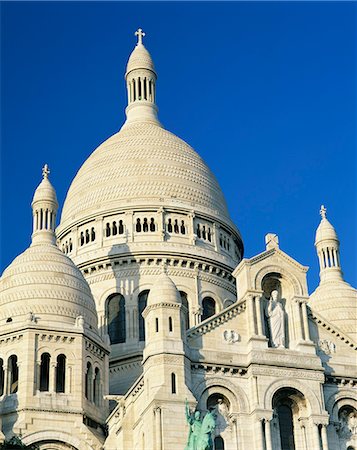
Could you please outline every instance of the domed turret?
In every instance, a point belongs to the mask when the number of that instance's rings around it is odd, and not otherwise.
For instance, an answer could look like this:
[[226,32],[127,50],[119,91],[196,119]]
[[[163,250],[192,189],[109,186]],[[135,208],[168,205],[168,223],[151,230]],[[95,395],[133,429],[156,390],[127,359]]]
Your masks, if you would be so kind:
[[35,192],[32,203],[34,221],[33,225],[32,244],[28,249],[16,258],[4,272],[0,280],[0,304],[1,308],[0,321],[15,327],[19,322],[28,320],[30,316],[36,317],[38,322],[51,323],[55,326],[62,326],[67,323],[74,325],[77,317],[82,316],[85,322],[92,330],[97,332],[97,317],[94,300],[88,285],[80,271],[71,260],[60,251],[55,242],[55,223],[58,205],[55,191],[48,179],[49,170],[47,164],[43,169],[43,179]]
[[348,335],[357,343],[357,332],[356,328],[357,316],[357,291],[344,281],[341,268],[340,259],[339,239],[335,230],[331,223],[326,219],[326,208],[321,206],[320,214],[321,220],[316,232],[315,243],[320,265],[320,283],[316,290],[310,295],[310,302],[312,309],[319,313],[331,323],[337,326],[340,330]]
[[174,283],[164,270],[162,274],[158,277],[151,290],[148,297],[147,306],[150,306],[161,303],[170,303],[181,304],[181,300],[179,292],[176,287]]

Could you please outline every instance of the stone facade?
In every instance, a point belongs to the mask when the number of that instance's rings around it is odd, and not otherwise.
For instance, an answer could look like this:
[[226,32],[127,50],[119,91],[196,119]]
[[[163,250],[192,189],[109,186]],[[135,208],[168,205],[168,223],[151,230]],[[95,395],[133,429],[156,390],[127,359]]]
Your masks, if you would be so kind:
[[337,233],[321,208],[322,219],[316,233],[316,247],[321,270],[319,287],[309,296],[306,277],[307,269],[281,250],[277,235],[267,234],[265,252],[246,260],[241,235],[229,216],[223,194],[214,176],[199,156],[189,145],[163,128],[158,119],[155,101],[157,77],[152,59],[142,42],[144,34],[138,29],[138,42],[129,59],[126,74],[128,96],[127,119],[121,130],[98,147],[83,165],[69,188],[55,242],[54,227],[58,203],[45,166],[43,180],[36,191],[33,203],[34,229],[32,245],[5,270],[0,283],[0,442],[18,433],[26,444],[37,443],[41,449],[170,450],[185,448],[189,432],[186,414],[198,410],[202,417],[211,410],[217,415],[213,438],[215,450],[357,450],[356,347],[357,291],[342,279]]

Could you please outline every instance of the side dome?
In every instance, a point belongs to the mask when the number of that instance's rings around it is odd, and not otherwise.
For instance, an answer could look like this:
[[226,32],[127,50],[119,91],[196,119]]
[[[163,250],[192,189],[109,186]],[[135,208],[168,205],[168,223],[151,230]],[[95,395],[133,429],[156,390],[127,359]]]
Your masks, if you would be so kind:
[[149,306],[160,303],[181,303],[180,295],[178,290],[174,283],[171,279],[166,272],[162,272],[156,280],[150,292],[148,297],[147,304]]
[[2,327],[4,324],[15,325],[28,320],[55,326],[63,327],[64,324],[75,325],[77,317],[82,316],[80,322],[85,324],[95,332],[98,332],[96,307],[88,284],[82,274],[69,257],[63,254],[56,245],[54,230],[58,205],[55,191],[48,178],[49,171],[47,165],[43,168],[43,179],[35,192],[32,203],[33,215],[33,230],[31,246],[15,259],[5,271],[0,279],[0,322]]
[[16,258],[4,272],[0,280],[0,324],[9,319],[15,322],[26,320],[31,312],[37,319],[40,325],[42,321],[62,327],[65,323],[73,325],[77,316],[83,316],[85,323],[95,331],[97,327],[97,315],[94,300],[87,282],[80,271],[69,258],[61,252],[55,244],[36,245],[32,246]]
[[80,168],[70,187],[63,207],[61,219],[61,229],[94,213],[100,214],[119,207],[154,205],[184,207],[230,220],[225,199],[216,179],[201,157],[185,142],[159,125],[148,121],[126,123],[121,130],[98,147]]
[[331,281],[320,285],[310,296],[310,302],[311,308],[332,324],[337,326],[337,328],[357,342],[357,291],[345,281],[339,281],[338,283]]

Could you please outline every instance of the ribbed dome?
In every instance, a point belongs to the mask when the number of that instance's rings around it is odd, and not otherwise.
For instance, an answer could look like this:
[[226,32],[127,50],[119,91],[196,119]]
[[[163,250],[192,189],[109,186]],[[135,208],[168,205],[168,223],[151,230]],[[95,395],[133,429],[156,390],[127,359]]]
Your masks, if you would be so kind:
[[85,323],[91,326],[96,332],[97,324],[97,315],[94,301],[88,285],[80,271],[69,258],[62,253],[55,244],[41,243],[32,246],[16,258],[4,272],[0,280],[0,323],[9,318],[15,323],[26,319],[31,311],[40,323],[51,324],[60,326],[65,323],[74,325],[76,317],[83,316]]
[[310,296],[310,302],[311,308],[338,328],[349,336],[357,343],[357,291],[344,281],[339,281],[331,280],[320,285]]
[[69,189],[63,208],[60,228],[62,228],[93,213],[100,214],[119,207],[139,205],[157,205],[183,207],[203,211],[219,217],[230,218],[223,194],[214,176],[202,159],[191,147],[178,137],[153,122],[144,122],[126,123],[121,130],[98,147],[80,168]]
[[126,70],[126,74],[135,69],[148,69],[155,72],[154,65],[150,54],[145,47],[141,44],[137,44],[130,56],[128,62]]
[[149,306],[159,303],[181,303],[180,295],[173,281],[169,277],[166,273],[162,273],[156,280],[150,292],[148,297],[147,304]]

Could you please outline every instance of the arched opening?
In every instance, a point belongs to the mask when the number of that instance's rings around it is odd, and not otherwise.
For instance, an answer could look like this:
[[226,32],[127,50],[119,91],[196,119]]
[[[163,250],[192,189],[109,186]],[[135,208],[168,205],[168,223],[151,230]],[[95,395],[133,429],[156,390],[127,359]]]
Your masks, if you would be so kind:
[[169,317],[169,332],[173,332],[173,322],[172,317]]
[[272,444],[273,448],[278,448],[282,450],[296,450],[296,443],[303,441],[305,448],[307,448],[306,437],[303,430],[299,425],[299,418],[307,416],[307,408],[305,399],[302,393],[293,388],[282,388],[275,393],[273,399],[273,417],[271,425],[276,432],[272,434]]
[[159,319],[157,318],[155,318],[155,329],[157,333],[159,330]]
[[112,226],[112,234],[113,236],[117,235],[118,230],[117,229],[117,225],[115,221],[113,221]]
[[107,303],[107,313],[108,333],[110,338],[111,344],[124,343],[126,340],[126,319],[125,302],[125,298],[120,294],[115,294],[110,296]]
[[155,223],[154,218],[151,218],[150,221],[150,230],[151,232],[155,232],[156,226],[155,228]]
[[85,376],[85,396],[90,402],[91,400],[91,388],[92,384],[93,374],[92,366],[90,362],[87,362],[87,368]]
[[[353,437],[357,435],[357,410],[353,406],[349,405],[344,405],[339,409],[338,414],[338,419],[340,426],[338,430],[338,435],[340,442],[344,448],[349,440],[350,441]],[[353,446],[348,446],[347,450],[350,448],[353,449]]]
[[18,367],[17,356],[15,355],[11,355],[8,360],[9,380],[10,380],[9,387],[9,393],[12,394],[17,393],[18,391],[19,372]]
[[109,222],[108,224],[107,222],[105,232],[105,236],[108,237],[111,235],[111,230]]
[[98,366],[95,370],[95,373],[93,383],[93,401],[98,407],[100,404],[100,372]]
[[56,392],[59,393],[64,393],[65,391],[66,366],[66,357],[64,354],[60,354],[57,358],[56,375]]
[[185,328],[188,329],[190,328],[189,317],[189,305],[187,295],[184,291],[180,291],[181,302],[185,309],[184,308],[185,320]]
[[[215,411],[216,418],[216,422],[215,433],[217,437],[221,437],[220,435],[224,432],[229,425],[229,419],[230,403],[227,397],[220,393],[212,393],[207,399],[207,410]],[[219,439],[219,444],[220,446],[222,443]],[[223,443],[223,447],[224,449],[224,441]]]
[[212,316],[216,313],[216,303],[214,299],[210,297],[205,297],[202,302],[202,311],[203,309],[202,316],[202,320],[204,320]]
[[214,440],[214,449],[217,450],[223,450],[225,449],[224,442],[223,438],[220,436],[216,436]]
[[171,390],[172,394],[176,394],[177,393],[176,386],[176,375],[175,373],[171,373]]
[[92,242],[95,241],[95,235],[96,237],[95,233],[95,230],[93,226],[91,229],[91,240]]
[[144,218],[143,225],[143,232],[148,232],[149,228],[148,223],[148,219],[146,218]]
[[173,228],[172,225],[172,221],[169,217],[167,227],[167,231],[170,233],[172,233]]
[[0,398],[4,393],[4,368],[3,359],[0,358]]
[[118,231],[119,234],[123,234],[124,233],[124,229],[123,222],[122,220],[119,220],[119,224]]
[[179,232],[179,228],[178,221],[179,220],[175,219],[174,224],[174,231],[177,235]]
[[44,353],[41,355],[40,376],[40,381],[39,390],[42,391],[48,391],[49,389],[49,380],[50,360],[50,354],[48,353]]
[[180,228],[181,234],[185,235],[186,234],[186,230],[184,222],[184,219],[183,221],[182,219]]
[[147,299],[149,294],[149,290],[144,290],[139,294],[138,301],[138,307],[139,335],[139,341],[145,341],[145,321],[142,315],[142,314],[146,307],[147,303]]

